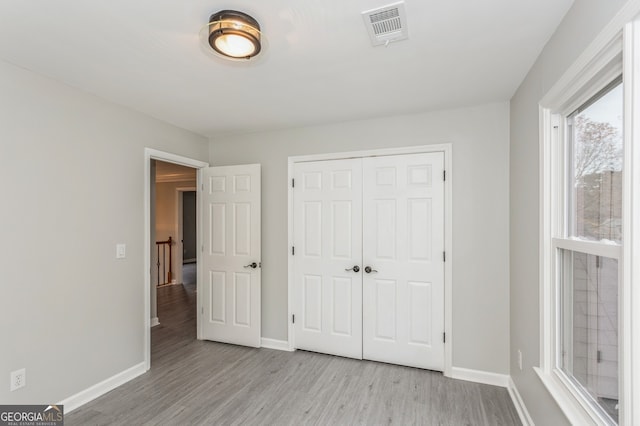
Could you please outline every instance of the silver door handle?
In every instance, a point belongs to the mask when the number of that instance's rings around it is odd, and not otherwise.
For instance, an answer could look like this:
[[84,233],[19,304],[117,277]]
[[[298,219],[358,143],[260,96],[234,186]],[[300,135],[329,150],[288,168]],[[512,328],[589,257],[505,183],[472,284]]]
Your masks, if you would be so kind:
[[378,271],[374,269],[373,270],[370,266],[366,266],[364,270],[365,270],[366,273],[378,273]]
[[345,271],[352,271],[352,270],[357,273],[358,272],[360,271],[360,267],[357,265],[355,265],[351,268],[345,269]]
[[249,264],[244,266],[244,268],[252,268],[254,269],[258,267],[258,264],[255,262]]

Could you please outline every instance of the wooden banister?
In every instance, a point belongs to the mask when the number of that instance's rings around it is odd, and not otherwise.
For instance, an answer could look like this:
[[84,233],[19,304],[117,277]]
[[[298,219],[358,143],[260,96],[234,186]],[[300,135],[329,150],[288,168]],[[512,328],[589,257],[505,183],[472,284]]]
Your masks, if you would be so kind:
[[[172,251],[173,241],[171,236],[169,236],[168,240],[156,242],[157,250],[157,286],[171,284],[173,278],[172,265]],[[163,280],[166,275],[166,281],[161,283],[161,275],[160,273],[161,267],[162,264],[162,274]],[[168,248],[168,273],[167,270],[167,246]],[[161,250],[162,246],[162,257],[160,256]]]

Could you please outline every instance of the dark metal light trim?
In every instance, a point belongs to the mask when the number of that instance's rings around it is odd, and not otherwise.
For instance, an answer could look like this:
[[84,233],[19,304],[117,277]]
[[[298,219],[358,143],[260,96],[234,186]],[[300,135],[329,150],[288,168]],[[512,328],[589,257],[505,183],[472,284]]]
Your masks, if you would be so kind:
[[[230,10],[224,10],[211,15],[209,21],[209,34],[208,41],[210,46],[218,53],[226,57],[234,59],[249,59],[257,55],[261,50],[261,35],[259,23],[252,17],[242,12]],[[254,49],[249,55],[243,56],[236,56],[220,49],[216,44],[216,40],[225,35],[234,35],[242,37],[247,40],[253,45]]]

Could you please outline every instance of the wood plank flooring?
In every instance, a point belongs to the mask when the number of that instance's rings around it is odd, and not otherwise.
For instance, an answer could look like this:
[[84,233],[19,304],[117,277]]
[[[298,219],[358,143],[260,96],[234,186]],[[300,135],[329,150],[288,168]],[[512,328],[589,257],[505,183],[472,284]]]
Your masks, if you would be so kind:
[[361,361],[302,351],[291,353],[266,349],[256,349],[211,342],[196,341],[195,336],[195,285],[161,287],[158,293],[158,312],[161,325],[152,329],[152,367],[149,372],[68,414],[65,419],[67,425],[286,425],[312,424],[331,425],[354,424],[380,425],[385,424],[457,425],[521,425],[506,389],[445,378],[441,373],[368,361]]

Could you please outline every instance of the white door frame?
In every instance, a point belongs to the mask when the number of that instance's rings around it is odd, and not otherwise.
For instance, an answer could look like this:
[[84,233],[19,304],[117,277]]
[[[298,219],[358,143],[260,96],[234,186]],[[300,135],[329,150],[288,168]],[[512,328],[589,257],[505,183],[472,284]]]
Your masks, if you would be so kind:
[[293,223],[293,189],[291,184],[294,173],[294,163],[305,162],[393,155],[444,152],[444,163],[446,174],[444,193],[444,199],[445,236],[444,240],[446,256],[444,280],[445,292],[445,316],[444,320],[446,337],[444,348],[444,375],[450,377],[452,373],[452,340],[453,336],[452,323],[452,263],[453,256],[452,233],[452,145],[451,143],[409,147],[381,149],[333,153],[288,157],[288,177],[287,181],[288,191],[288,313],[287,321],[288,325],[288,348],[291,352],[295,349],[294,330],[292,320],[294,297],[294,284],[293,257],[291,249],[293,245],[294,232]]
[[[151,160],[158,160],[185,166],[197,169],[197,186],[200,185],[201,177],[201,173],[199,169],[210,166],[206,162],[150,148],[144,148],[144,186],[144,253],[143,286],[144,308],[144,330],[143,355],[145,363],[145,370],[149,370],[151,366],[151,322],[150,313],[151,305],[150,301],[151,293],[151,261],[150,242],[151,234],[150,230],[151,222],[151,196],[150,191],[151,179]],[[198,338],[200,338],[200,317],[198,314],[197,321]],[[198,269],[197,290],[199,292],[200,281]],[[198,215],[197,222],[200,228],[200,218]],[[199,264],[200,253],[198,250],[197,255]],[[200,207],[198,204],[198,212]]]

